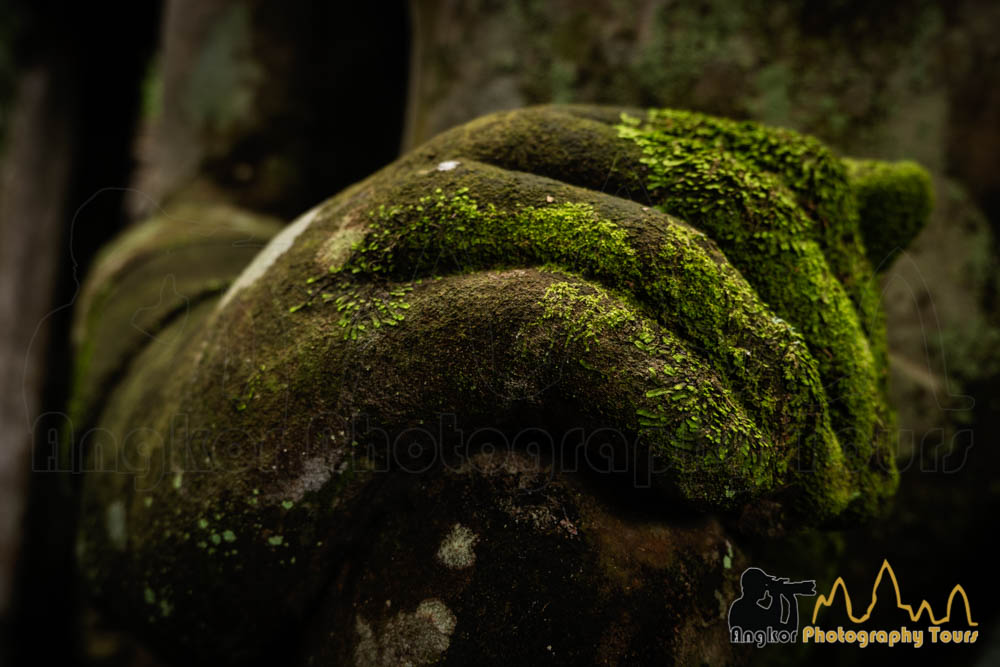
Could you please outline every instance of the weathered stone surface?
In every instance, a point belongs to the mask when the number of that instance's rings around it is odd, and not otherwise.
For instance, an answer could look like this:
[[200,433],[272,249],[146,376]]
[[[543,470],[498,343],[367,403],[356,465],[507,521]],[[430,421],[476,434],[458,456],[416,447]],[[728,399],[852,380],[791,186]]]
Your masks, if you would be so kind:
[[[718,520],[688,515],[642,499],[593,477],[560,473],[523,452],[504,450],[474,455],[462,466],[421,476],[398,477],[382,491],[380,509],[369,533],[334,568],[332,578],[302,636],[302,664],[417,665],[439,660],[447,664],[617,664],[623,662],[650,664],[727,664],[739,658],[727,640],[724,617],[734,593],[734,573],[742,565]],[[457,525],[466,533],[475,562],[456,568],[436,556],[454,540]]]
[[106,392],[126,370],[133,356],[158,337],[161,330],[175,319],[183,320],[185,328],[197,331],[197,323],[187,321],[200,301],[216,299],[281,226],[278,220],[219,204],[187,205],[171,206],[157,216],[123,234],[97,258],[96,265],[79,297],[73,339],[76,350],[75,383],[69,418],[75,429],[82,430],[91,424]]
[[[733,553],[718,522],[691,513],[715,512],[750,531],[852,520],[874,514],[893,491],[896,475],[885,432],[891,427],[883,321],[865,248],[866,228],[907,239],[926,214],[927,187],[900,188],[899,214],[879,227],[858,214],[852,182],[877,190],[897,185],[892,168],[872,183],[850,179],[842,161],[817,142],[791,132],[679,112],[545,107],[489,116],[445,133],[306,214],[272,241],[221,299],[202,299],[185,318],[166,318],[115,379],[107,397],[82,394],[81,405],[98,405],[101,437],[88,444],[89,467],[102,460],[134,475],[90,473],[85,479],[78,550],[83,573],[95,597],[171,658],[238,661],[275,650],[289,653],[287,633],[309,624],[299,648],[307,655],[368,664],[510,655],[539,657],[541,648],[566,661],[624,654],[729,661],[717,634],[733,577]],[[168,269],[139,258],[130,292],[142,293]],[[82,348],[99,343],[101,312],[85,306]],[[512,646],[524,619],[536,619],[537,637]],[[82,372],[80,387],[93,387],[97,366]],[[91,293],[113,272],[99,266]],[[553,478],[538,489],[532,479],[548,470]]]

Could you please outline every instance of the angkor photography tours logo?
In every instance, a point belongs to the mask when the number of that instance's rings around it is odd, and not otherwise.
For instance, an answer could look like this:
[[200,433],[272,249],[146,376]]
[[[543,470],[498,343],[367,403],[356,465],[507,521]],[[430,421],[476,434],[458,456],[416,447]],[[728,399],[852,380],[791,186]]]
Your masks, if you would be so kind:
[[[746,644],[762,647],[769,644],[824,644],[854,646],[862,649],[873,646],[920,648],[927,645],[974,644],[979,639],[978,622],[973,620],[969,598],[964,588],[957,584],[952,587],[945,602],[937,610],[925,599],[914,605],[903,596],[900,583],[888,560],[884,560],[872,584],[852,597],[843,577],[837,577],[827,593],[817,595],[815,580],[796,581],[772,576],[757,567],[746,568],[741,577],[741,594],[730,606],[728,618],[730,641],[735,644]],[[798,597],[816,597],[811,614],[803,628],[799,627]]]

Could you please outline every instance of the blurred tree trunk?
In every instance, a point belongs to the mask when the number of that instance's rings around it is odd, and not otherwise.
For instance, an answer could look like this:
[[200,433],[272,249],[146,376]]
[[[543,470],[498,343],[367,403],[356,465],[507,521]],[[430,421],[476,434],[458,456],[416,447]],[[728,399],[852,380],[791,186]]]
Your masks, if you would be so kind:
[[51,2],[19,3],[6,7],[18,29],[4,46],[12,55],[13,90],[9,116],[5,113],[0,186],[0,371],[0,615],[0,662],[33,659],[69,660],[73,653],[73,641],[52,642],[51,627],[68,627],[72,612],[73,570],[70,550],[73,516],[68,481],[54,458],[69,384],[69,322],[81,272],[85,271],[94,252],[121,224],[121,191],[131,167],[130,148],[138,107],[138,83],[145,66],[157,12],[156,3],[124,4],[99,9]]
[[[660,0],[623,4],[614,0],[597,0],[584,6],[567,0],[459,3],[448,0],[411,0],[414,32],[405,147],[410,148],[441,131],[493,110],[550,102],[578,102],[685,108],[791,127],[818,136],[849,153],[916,159],[931,169],[959,172],[985,200],[1000,188],[995,170],[982,168],[986,156],[1000,152],[1000,105],[997,101],[1000,51],[994,36],[1000,17],[997,5],[976,0],[868,3],[851,1],[834,3],[709,0],[681,4]],[[470,44],[476,47],[475,57],[459,57]]]
[[71,137],[73,116],[72,97],[67,94],[65,63],[42,64],[23,74],[17,89],[17,103],[10,118],[3,157],[0,200],[0,319],[4,324],[0,337],[0,380],[4,389],[0,398],[0,618],[7,614],[13,583],[13,567],[19,552],[21,522],[30,466],[30,448],[35,419],[39,416],[47,366],[45,357],[51,333],[48,317],[55,295],[61,242],[65,229],[65,213],[73,154]]
[[167,5],[159,65],[155,81],[156,101],[140,151],[141,161],[130,206],[133,217],[143,217],[175,195],[205,200],[222,199],[247,210],[290,218],[391,161],[398,154],[402,130],[402,109],[405,102],[409,28],[405,5],[338,4],[268,0],[175,0]]

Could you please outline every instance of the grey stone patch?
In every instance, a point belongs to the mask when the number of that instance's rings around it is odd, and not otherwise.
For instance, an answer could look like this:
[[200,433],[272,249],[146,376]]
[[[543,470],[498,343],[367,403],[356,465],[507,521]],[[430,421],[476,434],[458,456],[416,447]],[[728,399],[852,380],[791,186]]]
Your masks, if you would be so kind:
[[457,522],[442,542],[436,555],[438,561],[450,569],[462,569],[470,567],[475,563],[476,556],[473,548],[480,538],[470,529]]
[[358,642],[354,656],[358,667],[432,664],[439,660],[450,646],[450,639],[457,623],[456,617],[441,600],[433,598],[422,601],[414,612],[401,612],[386,623],[384,628],[378,635],[367,622],[359,616],[355,619]]
[[106,507],[105,518],[105,525],[108,537],[113,547],[119,550],[125,550],[127,543],[126,520],[126,513],[124,503],[120,500],[116,500]]

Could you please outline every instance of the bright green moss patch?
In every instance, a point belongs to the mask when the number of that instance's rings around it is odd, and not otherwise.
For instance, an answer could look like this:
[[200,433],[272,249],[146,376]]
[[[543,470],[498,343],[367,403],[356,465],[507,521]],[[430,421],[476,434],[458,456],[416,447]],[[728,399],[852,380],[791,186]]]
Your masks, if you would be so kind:
[[606,307],[605,302],[598,293],[582,294],[579,286],[566,282],[560,282],[548,287],[543,298],[544,311],[539,323],[555,318],[565,320],[569,325],[564,344],[569,344],[578,340],[583,342],[586,351],[590,350],[591,343],[599,343],[602,332],[618,327],[629,322],[634,322],[637,316],[635,312],[627,308],[618,306]]
[[[353,313],[362,306],[360,294],[370,294],[382,279],[522,266],[550,265],[565,268],[626,294],[645,314],[676,330],[709,365],[734,385],[735,396],[766,424],[777,424],[788,431],[776,437],[784,441],[805,426],[801,417],[790,414],[790,409],[823,405],[823,392],[799,335],[785,322],[773,316],[736,272],[717,256],[711,243],[698,231],[666,219],[642,229],[629,229],[600,215],[590,202],[551,202],[546,206],[523,205],[511,210],[477,202],[466,187],[459,187],[452,195],[440,190],[411,204],[379,208],[371,213],[371,229],[336,275],[369,281],[354,287],[342,281],[336,307],[353,311],[350,322],[364,321],[368,313]],[[779,370],[786,363],[801,370],[792,380]],[[818,427],[810,419],[810,428],[826,429],[821,414]]]
[[887,433],[891,418],[885,395],[886,357],[877,289],[872,271],[863,254],[853,196],[844,165],[815,140],[786,131],[683,112],[653,110],[644,121],[623,114],[618,135],[642,148],[641,162],[649,168],[648,186],[658,207],[697,226],[711,236],[777,315],[792,324],[803,336],[818,364],[833,423],[862,487],[875,487],[865,500],[886,494],[893,478],[889,470],[871,472],[868,467],[888,446]]
[[492,202],[480,206],[465,187],[449,196],[440,191],[431,196],[420,197],[416,204],[393,207],[383,206],[371,214],[375,219],[373,227],[364,240],[356,244],[352,256],[337,272],[344,272],[390,276],[400,273],[426,274],[435,264],[448,269],[473,269],[485,264],[516,265],[521,262],[560,262],[572,258],[581,259],[594,272],[609,273],[630,268],[619,263],[636,254],[627,242],[627,234],[609,221],[600,219],[590,204],[575,202],[542,207],[526,206],[513,211],[499,209]]
[[348,282],[341,282],[339,296],[331,292],[325,292],[320,295],[324,303],[332,303],[339,314],[337,325],[344,329],[344,339],[357,340],[358,336],[368,330],[376,330],[384,326],[395,327],[405,320],[405,313],[411,306],[404,298],[407,292],[412,291],[412,286],[408,285],[400,286],[389,289],[380,289],[370,286],[353,286]]
[[[542,314],[528,325],[528,333],[520,337],[524,341],[539,340],[548,348],[558,345],[582,355],[584,369],[600,371],[603,382],[619,394],[631,398],[625,419],[632,429],[642,434],[654,457],[680,481],[675,482],[703,504],[725,506],[761,490],[774,487],[780,473],[786,469],[789,449],[772,441],[770,432],[754,423],[716,372],[672,333],[646,317],[615,294],[573,278],[549,284],[538,302]],[[635,355],[645,361],[645,367],[622,361]],[[625,345],[620,356],[608,357],[608,350]],[[738,488],[727,496],[719,490],[731,485]],[[546,328],[532,338],[534,328]]]

